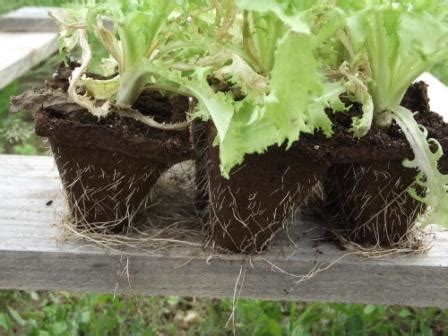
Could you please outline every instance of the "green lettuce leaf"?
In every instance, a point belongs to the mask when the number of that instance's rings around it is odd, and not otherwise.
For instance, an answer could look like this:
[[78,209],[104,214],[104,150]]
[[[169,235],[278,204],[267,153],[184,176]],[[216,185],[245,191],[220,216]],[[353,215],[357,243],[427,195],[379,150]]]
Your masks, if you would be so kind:
[[[404,167],[415,169],[419,172],[416,179],[416,186],[411,187],[409,191],[414,198],[428,205],[429,211],[424,219],[424,223],[429,224],[439,224],[448,227],[448,175],[442,175],[438,169],[439,161],[443,155],[443,151],[439,143],[434,139],[428,139],[428,133],[426,129],[418,124],[415,120],[412,112],[402,107],[393,112],[395,120],[403,131],[414,153],[414,158],[409,160],[404,161]],[[430,147],[435,147],[434,152]],[[424,195],[422,197],[422,190]]]
[[272,12],[292,30],[297,33],[310,34],[310,28],[308,23],[305,19],[307,14],[306,10],[316,3],[313,1],[303,1],[299,2],[289,1],[263,0],[259,0],[255,1],[251,0],[236,0],[237,5],[244,10],[253,11],[261,13],[265,13]]
[[198,69],[190,78],[190,80],[183,80],[179,79],[178,82],[185,87],[191,95],[197,99],[199,103],[198,109],[203,117],[208,114],[210,115],[218,132],[219,141],[224,141],[227,135],[234,112],[233,101],[231,97],[222,92],[215,92],[212,87],[208,84],[207,78],[209,73],[209,69]]
[[228,129],[228,133],[224,141],[219,142],[222,175],[228,176],[233,167],[243,162],[245,155],[255,153],[263,153],[271,146],[276,145],[280,146],[285,145],[285,149],[300,138],[301,133],[311,133],[320,130],[329,137],[332,133],[332,124],[325,111],[329,107],[339,111],[345,108],[339,98],[340,94],[344,92],[344,88],[340,83],[327,81],[320,71],[320,67],[313,53],[314,49],[314,41],[311,36],[298,34],[292,31],[279,42],[271,79],[269,83],[269,93],[261,101],[248,95],[243,101],[235,103],[235,112]]
[[314,55],[314,42],[311,36],[306,35],[304,36],[291,32],[279,43],[274,67],[272,71],[270,86],[271,91],[269,96],[266,99],[266,117],[271,120],[281,135],[278,141],[287,140],[290,145],[299,138],[300,133],[312,133],[319,128],[323,130],[327,133],[331,133],[331,122],[323,110],[315,110],[311,113],[309,108],[312,97],[323,95],[323,76],[320,74],[318,64]]

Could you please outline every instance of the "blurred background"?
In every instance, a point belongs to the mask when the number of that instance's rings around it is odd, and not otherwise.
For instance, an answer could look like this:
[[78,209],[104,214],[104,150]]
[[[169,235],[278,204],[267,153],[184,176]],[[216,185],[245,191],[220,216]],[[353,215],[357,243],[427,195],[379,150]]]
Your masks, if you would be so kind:
[[[233,335],[232,328],[225,328],[232,310],[232,301],[173,297],[114,297],[113,295],[10,291],[0,291],[0,335],[32,335],[38,336],[61,335]],[[238,335],[395,335],[448,336],[448,310],[362,305],[313,303],[309,304],[297,302],[289,303],[246,300],[240,300],[236,310],[236,331]],[[10,115],[8,109],[10,97],[30,88],[37,88],[42,86],[61,60],[60,56],[55,55],[0,91],[0,153],[26,155],[49,155],[48,146],[33,134],[33,116],[25,113]],[[66,1],[36,0],[0,0],[0,15],[22,6],[60,6]],[[431,72],[448,85],[448,67],[438,66]],[[0,51],[8,46],[1,46]]]

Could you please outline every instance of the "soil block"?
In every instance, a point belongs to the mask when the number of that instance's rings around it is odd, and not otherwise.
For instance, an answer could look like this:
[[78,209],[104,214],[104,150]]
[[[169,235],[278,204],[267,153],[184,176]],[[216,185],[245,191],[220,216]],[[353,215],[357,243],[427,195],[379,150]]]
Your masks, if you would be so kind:
[[401,160],[393,161],[374,161],[362,163],[335,165],[328,172],[325,183],[326,203],[325,207],[327,220],[333,227],[335,233],[343,237],[349,241],[363,245],[385,247],[391,247],[406,241],[417,218],[425,209],[424,205],[410,196],[406,190],[415,182],[416,171],[404,168]]
[[[325,202],[320,209],[323,213],[324,218],[332,230],[347,240],[365,246],[373,246],[387,248],[398,246],[407,241],[418,216],[425,210],[425,206],[411,197],[406,190],[415,182],[416,171],[403,167],[402,161],[413,157],[412,151],[404,136],[397,125],[393,125],[388,129],[381,129],[374,127],[367,136],[359,140],[348,141],[341,131],[337,136],[341,145],[334,152],[332,160],[333,164],[326,177],[324,187],[326,197]],[[420,82],[412,86],[408,91],[402,105],[417,113],[416,120],[428,129],[429,136],[438,139],[443,147],[447,149],[448,129],[440,116],[430,111],[426,85]],[[447,161],[445,157],[439,162],[441,170],[446,172]]]
[[205,224],[209,219],[209,205],[208,176],[209,162],[208,147],[207,130],[208,124],[200,120],[196,119],[192,122],[192,132],[195,155],[195,207],[197,213]]
[[329,166],[329,162],[317,159],[307,151],[293,146],[287,151],[283,148],[275,146],[270,147],[264,154],[247,155],[243,164],[234,168],[231,173],[229,179],[222,178],[219,166],[219,148],[211,146],[216,135],[215,127],[208,127],[209,178],[211,235],[216,247],[235,252],[256,253],[263,251],[278,231],[291,221],[297,209],[311,194],[323,179],[325,173]]
[[[152,187],[163,171],[176,163],[193,158],[193,151],[190,144],[189,131],[163,131],[149,127],[131,118],[124,118],[113,112],[107,118],[98,119],[79,106],[71,102],[65,94],[57,90],[36,93],[33,99],[41,104],[35,115],[35,128],[38,135],[48,138],[66,193],[72,217],[78,225],[105,231],[121,232],[132,223],[133,216],[145,203]],[[155,92],[145,91],[134,107],[144,114],[153,116],[158,122],[172,122],[180,120],[178,116],[188,109],[188,99],[183,97],[170,98]]]

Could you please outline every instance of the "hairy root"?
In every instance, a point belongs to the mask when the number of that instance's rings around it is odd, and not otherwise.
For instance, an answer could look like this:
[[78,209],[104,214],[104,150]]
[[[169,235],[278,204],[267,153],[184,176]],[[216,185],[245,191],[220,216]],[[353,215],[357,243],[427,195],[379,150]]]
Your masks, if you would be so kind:
[[[95,223],[89,223],[80,218],[71,217],[59,224],[61,229],[60,240],[84,240],[114,250],[121,250],[125,249],[149,251],[153,252],[175,245],[184,245],[202,247],[203,231],[194,209],[194,197],[193,193],[194,169],[191,162],[185,162],[175,166],[168,171],[159,179],[143,202],[141,207],[133,211],[127,211],[123,219],[119,218],[115,221]],[[124,230],[116,231],[117,222],[122,222],[124,218],[128,223]]]
[[326,196],[322,206],[324,210],[324,218],[330,225],[329,231],[344,245],[358,246],[370,251],[375,250],[381,252],[387,250],[412,250],[419,251],[421,247],[421,241],[417,221],[420,214],[424,212],[424,205],[415,200],[408,194],[407,190],[414,182],[415,172],[402,167],[400,162],[389,162],[385,167],[383,163],[366,165],[354,164],[336,167],[331,170],[326,182]]

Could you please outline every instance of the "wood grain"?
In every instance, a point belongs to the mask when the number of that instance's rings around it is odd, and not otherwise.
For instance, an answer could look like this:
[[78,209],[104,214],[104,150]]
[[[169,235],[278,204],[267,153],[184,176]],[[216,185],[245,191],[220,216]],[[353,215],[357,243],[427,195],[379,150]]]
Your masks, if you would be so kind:
[[54,21],[49,17],[48,13],[58,9],[55,7],[23,7],[1,16],[0,17],[0,31],[7,32],[57,32],[58,28]]
[[[55,224],[63,219],[64,205],[61,189],[52,158],[38,157],[0,156],[0,288],[13,289],[58,290],[106,292],[133,294],[197,296],[202,297],[232,297],[240,269],[245,274],[241,296],[260,299],[368,303],[448,307],[448,232],[435,231],[432,250],[423,255],[376,259],[366,259],[340,250],[333,244],[320,242],[317,247],[315,239],[319,237],[319,230],[309,231],[319,225],[299,217],[290,228],[289,239],[280,236],[268,252],[250,259],[239,255],[213,255],[204,249],[179,246],[163,251],[110,251],[88,243],[58,242]],[[322,271],[307,281],[295,285],[302,275],[306,275],[315,267],[322,269],[333,263],[332,267]],[[279,269],[290,274],[281,273]]]
[[[0,16],[0,31],[7,32],[35,32],[33,33],[52,32],[56,33],[60,30],[57,25],[49,15],[50,12],[54,12],[61,9],[57,7],[34,7],[29,6],[25,7],[22,7],[6,14]],[[107,28],[112,30],[113,26],[111,20],[106,20],[104,23]]]
[[33,67],[46,59],[57,51],[57,33],[6,33],[0,32],[0,45],[3,46],[0,56],[0,89],[4,87],[22,75]]

